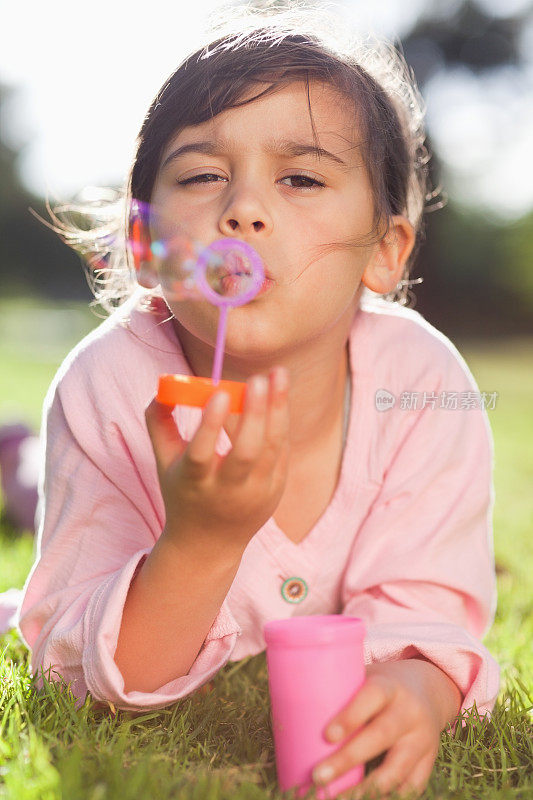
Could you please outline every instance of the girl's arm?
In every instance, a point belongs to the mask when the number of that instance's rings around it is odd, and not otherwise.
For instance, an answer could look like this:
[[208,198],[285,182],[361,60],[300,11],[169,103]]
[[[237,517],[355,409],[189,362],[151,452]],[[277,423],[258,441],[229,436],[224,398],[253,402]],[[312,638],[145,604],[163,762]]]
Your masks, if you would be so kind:
[[177,678],[187,675],[198,654],[230,588],[240,563],[238,556],[222,558],[219,553],[214,557],[212,548],[183,546],[178,548],[172,540],[163,533],[131,584],[124,607],[118,640],[114,658],[124,680],[124,692],[151,692]]
[[[44,401],[42,434],[46,444],[42,517],[38,531],[36,560],[25,584],[19,624],[20,632],[32,652],[31,666],[39,689],[43,684],[41,668],[49,681],[65,680],[81,706],[88,691],[93,699],[132,711],[162,708],[190,694],[211,679],[229,659],[242,630],[224,600],[217,613],[215,606],[223,597],[223,583],[231,582],[228,574],[220,570],[218,595],[206,616],[215,615],[210,629],[198,633],[204,644],[185,677],[183,671],[196,643],[170,679],[153,691],[129,690],[114,659],[124,610],[131,584],[154,549],[165,523],[164,507],[143,412],[161,371],[151,352],[128,352],[127,333],[110,332],[123,337],[115,353],[108,342],[93,341],[62,368]],[[139,650],[137,664],[138,672],[151,671],[159,656]],[[161,623],[149,614],[143,617],[145,636],[151,637],[150,627]],[[177,579],[187,571],[183,563],[177,570]],[[176,591],[187,593],[181,584]],[[157,605],[161,598],[150,599]]]
[[[247,545],[275,508],[283,488],[288,436],[287,385],[271,374],[271,392],[247,393],[239,430],[229,454],[221,458],[215,448],[226,413],[213,416],[207,408],[196,431],[182,439],[171,412],[152,402],[144,415],[160,372],[169,371],[165,348],[136,348],[136,340],[121,330],[101,326],[102,347],[96,337],[62,367],[45,401],[46,461],[44,479],[44,512],[38,535],[38,558],[25,588],[19,627],[32,652],[32,669],[51,667],[71,684],[72,692],[82,700],[87,690],[95,698],[129,710],[163,707],[187,695],[211,678],[226,663],[242,631],[225,600]],[[161,351],[163,363],[156,362]]]
[[[288,377],[273,370],[270,375],[270,385],[264,377],[249,382],[243,410],[230,452],[223,458],[216,453],[216,443],[229,411],[228,397],[215,395],[203,412],[201,422],[191,441],[183,441],[170,409],[153,400],[146,410],[146,420],[153,447],[165,509],[166,525],[152,552],[131,586],[124,608],[115,661],[120,668],[128,691],[139,689],[150,691],[188,673],[230,588],[247,545],[275,509],[284,487],[286,466],[289,416],[287,399]],[[151,656],[156,652],[161,655],[156,659]]]
[[454,409],[428,404],[424,409],[408,411],[399,408],[387,412],[388,445],[381,448],[382,486],[356,537],[342,584],[342,613],[363,618],[368,626],[364,652],[368,663],[424,657],[449,676],[461,692],[461,708],[468,709],[475,703],[480,714],[491,710],[499,689],[499,666],[481,642],[493,619],[496,603],[496,586],[492,538],[493,480],[493,441],[486,411],[473,403],[480,391],[465,365],[443,345],[437,346],[431,366],[421,369],[419,376],[405,378],[405,387],[439,397],[441,392],[454,391],[468,401]]
[[496,597],[492,544],[493,470],[493,443],[486,411],[475,407],[474,400],[479,390],[470,373],[454,354],[439,345],[430,368],[421,368],[418,378],[407,378],[403,387],[438,396],[444,391],[464,392],[467,403],[454,409],[442,409],[429,403],[422,411],[387,411],[388,450],[379,441],[373,453],[381,452],[383,479],[380,492],[356,536],[342,585],[343,613],[366,620],[365,656],[368,680],[352,701],[329,719],[324,736],[332,723],[340,722],[344,730],[340,749],[324,763],[333,766],[336,776],[385,752],[384,761],[356,788],[354,799],[369,789],[422,792],[431,774],[442,729],[455,722],[458,711],[476,706],[480,714],[491,711],[499,689],[499,666],[480,641],[493,619]]

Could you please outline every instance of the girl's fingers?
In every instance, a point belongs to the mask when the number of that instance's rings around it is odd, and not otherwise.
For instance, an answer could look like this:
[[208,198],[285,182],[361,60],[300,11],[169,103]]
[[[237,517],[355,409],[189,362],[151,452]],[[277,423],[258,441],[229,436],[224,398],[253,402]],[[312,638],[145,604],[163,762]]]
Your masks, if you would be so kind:
[[247,420],[242,421],[236,437],[235,454],[244,461],[261,460],[264,472],[271,474],[278,465],[283,472],[288,454],[289,432],[289,411],[288,400],[289,374],[286,368],[278,367],[270,370],[268,384],[268,395],[254,395],[250,391],[250,409]]
[[[396,729],[398,722],[397,711],[387,717],[387,708],[393,707],[392,701],[394,694],[393,686],[390,681],[380,679],[380,676],[370,676],[348,705],[329,722],[324,732],[324,739],[329,742],[338,742],[343,745],[334,753],[314,768],[313,775],[317,783],[328,783],[346,771],[355,764],[363,763],[384,751],[398,736]],[[333,738],[330,734],[334,729],[338,729],[340,735]],[[330,774],[324,773],[330,767]]]
[[[392,704],[387,710],[375,717],[357,733],[341,748],[319,765],[314,772],[320,782],[319,768],[330,767],[333,771],[331,775],[325,782],[329,782],[343,774],[357,764],[364,764],[387,750],[397,743],[404,731],[403,720],[398,718],[398,709]],[[407,754],[412,759],[417,754]]]
[[412,798],[419,797],[424,791],[428,783],[432,773],[437,753],[431,753],[423,758],[422,758],[410,773],[408,777],[398,788],[398,792],[402,798]]
[[330,729],[340,727],[345,736],[352,733],[374,717],[392,701],[395,691],[394,686],[387,678],[383,679],[378,675],[373,675],[368,677],[361,688],[345,708],[340,711],[328,724],[324,733],[325,740],[329,742],[340,741],[342,737],[333,739],[329,735]]
[[248,474],[260,456],[263,449],[266,421],[266,413],[268,398],[268,380],[263,376],[255,376],[247,381],[247,386],[243,413],[237,429],[234,446],[226,458],[219,474],[222,480],[230,482],[243,480]]
[[438,748],[434,752],[426,753],[420,758],[407,741],[402,746],[394,747],[390,749],[380,766],[374,770],[358,785],[354,795],[354,800],[358,800],[368,793],[374,792],[380,797],[386,797],[395,790],[401,798],[417,797],[424,791],[432,771]]
[[161,403],[154,397],[145,410],[145,420],[153,449],[159,476],[178,457],[183,453],[186,444],[181,437],[172,414],[173,408]]
[[[394,791],[398,791],[400,786],[409,779],[422,762],[426,770],[427,757],[421,758],[419,748],[411,746],[411,742],[407,740],[396,746],[391,747],[380,766],[370,772],[358,786],[353,799],[358,800],[367,792],[375,792],[380,796],[385,796]],[[431,772],[431,765],[428,771]]]
[[229,411],[230,399],[226,392],[218,391],[210,399],[204,411],[201,423],[184,454],[184,469],[195,477],[203,477],[211,470],[215,453],[215,447],[218,436]]
[[288,402],[289,380],[289,374],[286,368],[278,367],[271,371],[271,392],[266,425],[265,446],[274,459],[278,459],[279,451],[289,445],[289,407]]
[[[265,462],[263,472],[272,471],[278,462],[284,462],[288,443],[289,420],[287,397],[288,389],[288,371],[282,367],[270,371],[270,382],[263,376],[255,376],[248,380],[244,410],[234,437],[234,447],[223,460],[218,474],[221,481],[243,481],[261,458]],[[202,478],[212,470],[217,439],[229,413],[229,396],[223,392],[217,392],[210,400],[204,411],[201,423],[190,443],[184,442],[180,435],[172,414],[172,408],[158,403],[155,397],[146,410],[145,415],[159,474],[165,471],[178,457],[182,457],[183,469],[197,478]]]

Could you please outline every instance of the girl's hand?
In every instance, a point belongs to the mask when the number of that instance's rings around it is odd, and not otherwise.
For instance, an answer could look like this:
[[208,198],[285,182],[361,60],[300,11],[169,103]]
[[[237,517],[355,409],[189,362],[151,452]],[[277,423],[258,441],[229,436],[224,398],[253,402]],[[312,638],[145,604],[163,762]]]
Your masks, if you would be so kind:
[[[384,798],[394,789],[402,796],[420,795],[427,785],[439,747],[440,732],[459,709],[461,694],[451,679],[431,663],[421,660],[413,659],[394,662],[376,663],[367,667],[367,680],[350,704],[328,723],[324,738],[331,742],[347,739],[346,743],[335,753],[319,765],[331,765],[335,772],[319,783],[328,783],[358,764],[365,763],[388,750],[384,761],[356,787],[337,797],[357,800],[366,792]],[[345,730],[341,739],[333,740],[328,734],[334,722]]]
[[202,540],[202,544],[213,545],[214,551],[241,555],[249,541],[276,510],[286,484],[289,443],[288,370],[278,367],[270,371],[268,379],[263,376],[255,376],[247,381],[245,406],[232,441],[233,447],[226,456],[219,456],[215,451],[216,440],[228,416],[229,396],[219,391],[211,398],[204,411],[201,423],[190,443],[180,437],[171,408],[159,403],[154,399],[146,409],[146,423],[153,447],[161,490],[166,510],[166,525],[163,534],[178,542]]

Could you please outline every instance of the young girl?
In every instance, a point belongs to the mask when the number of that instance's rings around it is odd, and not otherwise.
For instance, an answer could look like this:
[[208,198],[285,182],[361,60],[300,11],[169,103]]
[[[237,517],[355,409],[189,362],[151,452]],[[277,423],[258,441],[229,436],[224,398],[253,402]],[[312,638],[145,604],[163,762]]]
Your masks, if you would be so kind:
[[[19,627],[32,653],[34,670],[61,674],[82,703],[88,691],[95,700],[134,711],[165,707],[204,685],[224,664],[264,651],[264,622],[299,615],[339,613],[363,618],[366,626],[365,656],[368,680],[349,707],[333,712],[340,746],[325,762],[335,776],[386,751],[385,759],[358,788],[422,792],[430,775],[443,729],[474,703],[481,714],[491,711],[500,685],[498,666],[481,643],[495,612],[495,583],[491,532],[493,447],[488,418],[471,373],[454,345],[405,302],[404,292],[429,190],[420,97],[402,57],[389,45],[343,36],[343,24],[316,12],[294,9],[285,12],[249,13],[183,62],[156,95],[142,126],[125,197],[148,204],[159,213],[143,221],[143,243],[162,239],[157,219],[174,220],[192,239],[206,244],[227,236],[249,243],[263,259],[269,280],[253,301],[229,313],[222,378],[248,382],[244,413],[229,414],[226,395],[218,391],[204,410],[182,406],[170,410],[154,399],[160,373],[211,375],[219,309],[204,301],[177,299],[162,288],[156,259],[136,258],[138,283],[132,282],[133,254],[122,252],[107,223],[93,246],[109,282],[98,298],[114,312],[67,356],[46,396],[43,422],[46,450],[37,558],[25,587]],[[62,230],[66,239],[88,254],[90,233]]]

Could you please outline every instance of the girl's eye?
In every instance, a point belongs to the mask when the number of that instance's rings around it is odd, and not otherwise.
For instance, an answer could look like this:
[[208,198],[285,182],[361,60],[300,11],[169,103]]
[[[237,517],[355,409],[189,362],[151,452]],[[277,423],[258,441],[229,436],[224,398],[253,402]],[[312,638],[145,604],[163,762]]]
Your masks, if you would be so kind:
[[199,180],[205,178],[221,178],[222,176],[210,173],[200,174],[187,179],[186,180],[178,181],[176,182],[180,185],[186,185],[194,183],[211,183],[215,181],[208,180]]
[[293,188],[312,189],[316,187],[324,187],[325,184],[309,176],[301,174],[293,174],[295,175],[285,176],[282,180],[292,180],[296,179],[298,182],[302,181],[306,181],[307,185],[292,187]]
[[[308,182],[301,185],[293,186],[289,188],[313,189],[316,187],[324,187],[325,184],[315,179],[303,174],[295,174],[293,175],[285,176],[281,181],[288,180],[292,181],[295,179],[299,182]],[[218,182],[218,181],[210,179],[218,179],[225,180],[223,177],[213,173],[203,173],[181,181],[176,181],[179,185],[184,186],[197,183],[198,184],[202,184]]]

